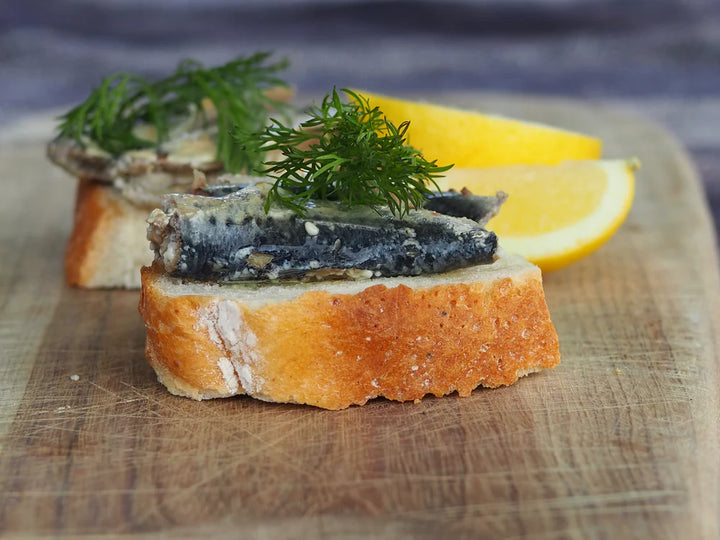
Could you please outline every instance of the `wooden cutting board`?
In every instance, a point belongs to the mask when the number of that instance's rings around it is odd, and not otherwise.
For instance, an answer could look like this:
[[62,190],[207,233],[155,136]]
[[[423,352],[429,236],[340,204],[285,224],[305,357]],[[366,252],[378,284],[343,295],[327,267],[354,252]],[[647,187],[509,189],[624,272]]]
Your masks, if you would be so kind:
[[47,116],[20,124],[0,138],[0,423],[0,531],[31,536],[62,535],[224,536],[234,538],[426,537],[597,538],[717,538],[720,512],[718,326],[718,267],[712,228],[697,176],[682,149],[668,133],[625,111],[565,101],[469,95],[443,96],[445,102],[477,107],[582,130],[603,137],[608,157],[638,156],[644,164],[638,177],[636,201],[626,224],[607,246],[585,260],[545,277],[547,300],[562,343],[563,363],[555,370],[526,378],[510,388],[475,391],[470,398],[428,398],[417,404],[379,401],[335,413],[304,406],[269,404],[244,398],[197,402],[171,396],[158,385],[143,356],[144,332],[137,310],[138,292],[73,290],[63,286],[61,261],[71,222],[74,182],[43,160],[43,141],[51,132]]

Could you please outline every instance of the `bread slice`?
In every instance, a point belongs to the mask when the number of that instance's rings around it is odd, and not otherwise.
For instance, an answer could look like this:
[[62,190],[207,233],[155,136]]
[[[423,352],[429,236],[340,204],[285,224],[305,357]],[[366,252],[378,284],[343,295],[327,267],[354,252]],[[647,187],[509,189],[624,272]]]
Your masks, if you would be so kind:
[[455,392],[466,397],[478,386],[495,387],[514,383],[520,377],[560,363],[558,341],[544,298],[540,269],[517,256],[501,252],[494,264],[474,266],[441,274],[353,281],[271,284],[215,284],[185,281],[167,276],[158,265],[142,268],[142,294],[139,308],[147,329],[146,354],[159,379],[171,393],[199,400],[245,394],[267,401],[307,404],[329,409],[340,409],[381,396],[398,401],[417,400],[428,394],[440,396]]
[[73,230],[67,247],[65,261],[65,276],[68,284],[85,288],[140,288],[140,267],[151,263],[153,256],[146,238],[146,219],[152,208],[135,205],[129,202],[115,187],[80,178],[78,185]]

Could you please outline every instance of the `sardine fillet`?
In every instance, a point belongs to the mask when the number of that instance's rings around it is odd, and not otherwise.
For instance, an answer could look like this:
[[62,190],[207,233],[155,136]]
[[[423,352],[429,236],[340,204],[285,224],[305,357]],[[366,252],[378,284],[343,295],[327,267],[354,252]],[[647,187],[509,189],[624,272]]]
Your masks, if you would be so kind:
[[472,266],[445,273],[413,277],[394,277],[360,281],[286,284],[209,284],[170,277],[156,264],[142,269],[142,294],[139,308],[147,329],[146,354],[159,379],[171,393],[199,400],[246,394],[265,401],[307,404],[328,409],[343,409],[381,396],[396,401],[417,400],[428,394],[442,396],[454,392],[467,397],[478,386],[495,387],[515,383],[519,377],[557,365],[560,360],[558,341],[545,301],[540,270],[518,256],[501,252],[495,263]]

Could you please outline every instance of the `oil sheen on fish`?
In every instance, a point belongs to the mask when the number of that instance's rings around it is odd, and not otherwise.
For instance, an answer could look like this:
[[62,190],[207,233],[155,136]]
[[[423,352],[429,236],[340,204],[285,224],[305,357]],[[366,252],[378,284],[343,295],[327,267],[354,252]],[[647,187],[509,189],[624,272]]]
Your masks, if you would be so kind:
[[162,209],[156,209],[149,218],[148,237],[159,261],[170,275],[208,281],[245,281],[249,280],[361,278],[436,273],[476,264],[491,263],[495,257],[497,237],[470,219],[453,217],[422,209],[410,211],[402,220],[393,216],[387,208],[368,208],[348,209],[333,201],[316,201],[301,217],[285,207],[272,206],[267,214],[264,207],[269,184],[257,184],[220,197],[181,194],[166,196]]

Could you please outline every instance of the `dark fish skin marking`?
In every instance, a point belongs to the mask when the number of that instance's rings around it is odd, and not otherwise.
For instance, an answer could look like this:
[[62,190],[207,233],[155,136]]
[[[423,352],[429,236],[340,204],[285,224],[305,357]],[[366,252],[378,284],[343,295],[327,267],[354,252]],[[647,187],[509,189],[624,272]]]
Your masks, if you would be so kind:
[[202,195],[214,197],[222,197],[228,195],[237,191],[247,186],[243,185],[229,184],[227,185],[212,185],[204,186],[195,190],[194,193],[198,195]]
[[461,192],[450,191],[432,195],[423,206],[427,210],[434,211],[445,215],[457,217],[465,217],[473,220],[481,225],[485,225],[489,220],[497,214],[502,203],[506,200],[507,196],[504,192],[497,192],[496,196],[478,196],[464,190]]

